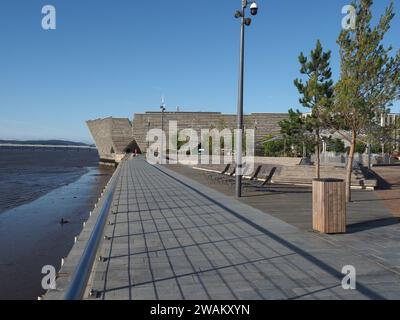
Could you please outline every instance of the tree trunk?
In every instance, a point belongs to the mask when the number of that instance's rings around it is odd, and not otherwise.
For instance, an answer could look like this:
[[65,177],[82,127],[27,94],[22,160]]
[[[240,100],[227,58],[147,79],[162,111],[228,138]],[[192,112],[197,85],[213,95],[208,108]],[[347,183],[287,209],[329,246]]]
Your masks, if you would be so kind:
[[351,144],[350,149],[347,166],[346,177],[346,199],[347,203],[351,202],[352,198],[351,197],[351,180],[353,169],[353,165],[354,155],[356,147],[356,142],[357,140],[356,133],[353,129],[352,133]]
[[319,129],[317,129],[316,134],[316,178],[319,179],[321,178],[320,169],[320,138]]

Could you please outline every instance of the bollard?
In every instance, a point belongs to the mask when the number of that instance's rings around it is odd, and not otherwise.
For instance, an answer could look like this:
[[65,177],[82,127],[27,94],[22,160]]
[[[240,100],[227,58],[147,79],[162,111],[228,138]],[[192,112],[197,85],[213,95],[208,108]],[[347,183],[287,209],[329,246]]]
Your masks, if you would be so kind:
[[343,180],[335,179],[315,179],[313,182],[313,229],[322,233],[331,234],[346,233],[346,212],[345,183]]

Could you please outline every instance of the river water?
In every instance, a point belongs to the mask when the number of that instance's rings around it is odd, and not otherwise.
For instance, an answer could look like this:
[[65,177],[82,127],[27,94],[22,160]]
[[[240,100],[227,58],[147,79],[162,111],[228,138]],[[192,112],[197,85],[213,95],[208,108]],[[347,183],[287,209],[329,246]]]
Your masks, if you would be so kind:
[[[103,188],[113,173],[112,169],[98,165],[98,155],[96,151],[82,150],[46,150],[40,149],[34,150],[0,149],[0,299],[35,299],[44,292],[41,286],[42,267],[46,265],[53,265],[57,271],[60,267],[61,258],[66,257],[73,245],[74,237],[78,235],[82,229],[82,223],[87,219]],[[65,224],[60,224],[61,218],[69,222]]]

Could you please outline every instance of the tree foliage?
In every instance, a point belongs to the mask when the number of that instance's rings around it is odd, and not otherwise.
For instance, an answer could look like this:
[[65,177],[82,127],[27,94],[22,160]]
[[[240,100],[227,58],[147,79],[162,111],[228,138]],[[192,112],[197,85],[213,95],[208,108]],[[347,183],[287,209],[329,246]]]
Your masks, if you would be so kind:
[[[302,114],[299,110],[294,111],[293,109],[290,109],[288,113],[289,117],[279,123],[281,129],[281,133],[293,147],[292,152],[294,156],[306,156],[311,153],[310,151],[314,148],[315,144],[313,140],[312,133],[312,126]],[[305,150],[305,155],[303,153]]]
[[294,83],[301,96],[299,101],[302,105],[310,110],[310,114],[307,119],[308,126],[314,131],[316,151],[317,160],[316,167],[316,177],[320,179],[320,161],[321,129],[325,128],[327,114],[331,107],[333,99],[334,88],[334,84],[331,78],[332,76],[330,65],[331,51],[324,52],[320,41],[318,39],[315,49],[310,52],[310,57],[306,57],[302,52],[298,59],[301,67],[300,72],[305,79],[304,83],[302,79],[296,79]]
[[338,138],[334,139],[329,138],[327,142],[327,150],[331,152],[342,153],[343,153],[346,151],[345,144],[342,140]]
[[351,201],[351,176],[353,168],[353,162],[358,136],[367,128],[377,115],[388,110],[394,100],[399,97],[400,75],[400,51],[390,57],[392,47],[385,47],[382,43],[394,16],[393,1],[389,6],[376,25],[372,27],[372,0],[355,0],[352,5],[356,8],[357,20],[355,29],[342,30],[337,41],[340,47],[341,71],[341,77],[335,88],[335,102],[331,114],[333,126],[339,130],[346,130],[350,132],[350,136],[344,134],[343,137],[351,143],[346,179],[347,185],[347,200]]
[[284,140],[282,139],[274,139],[273,135],[268,135],[265,137],[264,148],[264,155],[268,157],[278,157],[282,156],[285,152],[284,147],[285,149]]

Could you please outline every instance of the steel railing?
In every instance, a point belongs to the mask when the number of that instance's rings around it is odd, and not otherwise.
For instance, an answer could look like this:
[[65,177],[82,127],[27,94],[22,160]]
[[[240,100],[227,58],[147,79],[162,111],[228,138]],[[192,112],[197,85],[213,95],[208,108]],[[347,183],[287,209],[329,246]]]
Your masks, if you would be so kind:
[[87,285],[97,253],[99,246],[101,242],[105,226],[112,203],[120,172],[120,168],[123,163],[120,164],[114,174],[107,188],[106,192],[107,192],[101,208],[95,225],[87,243],[85,249],[72,277],[70,284],[64,296],[63,300],[81,300],[85,293]]

